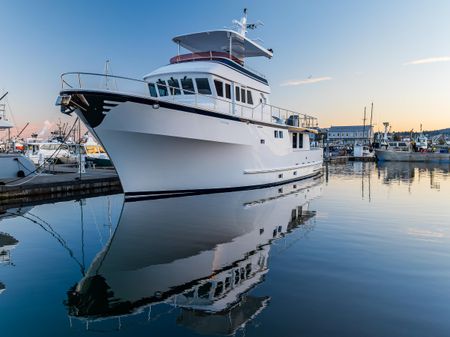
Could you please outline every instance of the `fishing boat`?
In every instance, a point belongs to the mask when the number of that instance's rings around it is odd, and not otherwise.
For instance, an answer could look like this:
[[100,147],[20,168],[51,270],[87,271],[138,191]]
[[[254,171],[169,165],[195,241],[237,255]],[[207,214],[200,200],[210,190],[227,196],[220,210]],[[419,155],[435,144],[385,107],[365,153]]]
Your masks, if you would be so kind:
[[[11,137],[9,135],[13,125],[6,117],[4,104],[0,104],[0,133],[4,131],[8,132],[8,136],[5,142],[3,151],[7,152],[0,152],[0,181],[2,180],[14,178],[27,176],[33,174],[36,168],[32,162],[27,158],[21,154],[14,151],[12,144],[10,141]],[[5,97],[7,93],[0,97],[0,101]]]
[[[74,112],[79,116],[105,149],[118,172],[125,194],[129,196],[225,191],[270,186],[317,175],[322,171],[323,151],[310,138],[316,134],[317,118],[275,106],[268,103],[271,90],[267,80],[264,76],[246,65],[246,59],[256,57],[272,58],[273,51],[264,47],[247,36],[247,31],[258,25],[247,23],[247,15],[245,11],[240,21],[234,21],[236,28],[213,30],[176,36],[172,39],[178,47],[178,54],[171,58],[169,63],[144,76],[142,80],[104,74],[74,72],[61,75],[62,89],[56,103],[66,115]],[[180,54],[181,48],[186,49],[190,53]]]
[[[386,142],[386,145],[375,149],[375,155],[378,161],[388,161],[411,162],[423,162],[446,163],[450,163],[450,155],[447,149],[440,149],[430,148],[428,145],[428,138],[423,134],[421,125],[421,131],[420,133],[413,143],[402,141],[392,141]],[[388,123],[384,123],[385,125],[384,139],[387,139]]]
[[310,202],[322,194],[322,179],[309,179],[276,187],[203,195],[192,195],[166,198],[125,201],[118,224],[109,242],[97,255],[78,283],[69,290],[66,303],[70,317],[83,321],[93,327],[108,319],[118,319],[125,323],[126,316],[133,316],[152,311],[152,307],[164,303],[182,310],[177,321],[186,327],[209,334],[232,335],[238,327],[247,324],[267,307],[269,296],[257,296],[247,293],[262,282],[269,271],[269,256],[272,244],[303,228],[305,234],[312,229],[311,219],[317,214],[310,206]]
[[406,151],[391,149],[375,149],[375,153],[377,160],[382,161],[393,161],[416,162],[433,162],[450,163],[450,155],[448,152],[446,153],[427,151],[414,151],[410,149]]

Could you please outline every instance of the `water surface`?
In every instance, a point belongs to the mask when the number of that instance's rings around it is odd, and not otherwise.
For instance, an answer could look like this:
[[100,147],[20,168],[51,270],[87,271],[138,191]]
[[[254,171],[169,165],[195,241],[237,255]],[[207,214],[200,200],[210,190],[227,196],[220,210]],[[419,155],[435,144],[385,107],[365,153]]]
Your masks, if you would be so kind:
[[450,185],[448,165],[350,163],[325,167],[323,179],[308,180],[273,188],[239,192],[128,202],[120,195],[100,197],[6,210],[0,214],[0,318],[1,336],[139,336],[162,335],[187,336],[211,335],[268,336],[448,336],[450,332],[448,314],[450,307]]

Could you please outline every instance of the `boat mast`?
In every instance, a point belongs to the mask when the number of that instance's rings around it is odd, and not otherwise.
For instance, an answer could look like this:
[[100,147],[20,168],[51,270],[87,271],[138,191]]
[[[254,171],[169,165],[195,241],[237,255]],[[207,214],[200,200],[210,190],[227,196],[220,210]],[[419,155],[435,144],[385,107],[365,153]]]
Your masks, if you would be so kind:
[[365,130],[366,114],[366,107],[364,107],[364,111],[363,124],[363,130],[362,141],[362,145],[364,145],[365,134]]
[[370,139],[372,130],[373,112],[373,101],[371,104],[370,122],[370,126],[368,134],[369,143],[370,143]]

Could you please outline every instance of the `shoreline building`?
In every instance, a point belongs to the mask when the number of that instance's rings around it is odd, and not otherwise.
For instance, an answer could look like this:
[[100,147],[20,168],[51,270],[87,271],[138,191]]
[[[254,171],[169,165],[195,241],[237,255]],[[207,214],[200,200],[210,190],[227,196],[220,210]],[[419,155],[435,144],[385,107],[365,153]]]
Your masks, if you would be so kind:
[[368,143],[372,143],[374,134],[373,131],[373,126],[367,125],[358,125],[354,126],[331,126],[328,130],[327,134],[327,138],[329,142],[346,144],[353,144],[357,141],[363,141]]

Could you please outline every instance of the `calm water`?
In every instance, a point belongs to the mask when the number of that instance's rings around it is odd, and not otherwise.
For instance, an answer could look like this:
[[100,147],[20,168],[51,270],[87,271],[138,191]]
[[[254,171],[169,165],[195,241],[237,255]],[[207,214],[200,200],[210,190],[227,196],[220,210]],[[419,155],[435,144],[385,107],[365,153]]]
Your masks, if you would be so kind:
[[268,336],[450,336],[450,188],[449,166],[431,166],[412,164],[386,164],[378,167],[371,162],[329,166],[322,179],[304,181],[275,188],[212,195],[124,202],[122,194],[8,210],[0,216],[0,336],[186,336],[209,335]]

